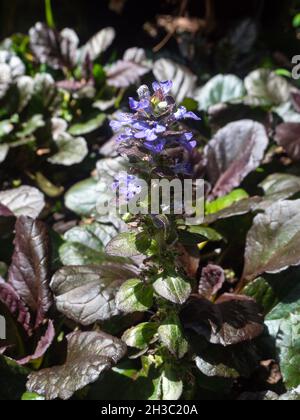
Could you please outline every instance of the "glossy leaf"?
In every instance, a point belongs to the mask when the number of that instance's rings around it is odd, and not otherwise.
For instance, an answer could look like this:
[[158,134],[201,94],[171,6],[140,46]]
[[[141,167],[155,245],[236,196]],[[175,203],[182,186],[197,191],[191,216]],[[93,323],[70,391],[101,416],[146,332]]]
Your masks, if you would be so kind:
[[147,285],[142,281],[138,279],[132,279],[125,282],[120,288],[117,294],[116,298],[116,302],[117,308],[121,311],[126,313],[141,312],[148,311],[146,310],[150,309],[153,303],[153,290],[151,285]]
[[110,262],[97,266],[73,266],[65,267],[58,271],[52,279],[51,287],[55,296],[56,305],[59,311],[75,321],[84,325],[89,325],[99,320],[107,320],[120,313],[116,306],[115,297],[120,287],[126,280],[136,277],[138,271],[132,266],[122,264],[118,262],[114,263]]
[[[212,195],[217,196],[227,194],[233,189],[239,186],[246,176],[260,165],[269,142],[265,128],[259,123],[249,120],[245,120],[229,124],[218,132],[215,136],[209,143],[205,151],[207,162],[207,171],[210,182],[214,185]],[[231,141],[234,137],[234,142]]]
[[35,325],[37,326],[42,323],[52,303],[52,297],[49,286],[50,276],[50,247],[47,229],[43,222],[34,220],[28,217],[22,216],[17,220],[16,227],[15,248],[14,253],[9,271],[9,284],[13,287],[30,309],[36,313]]
[[159,339],[176,358],[182,359],[188,351],[188,343],[184,335],[183,330],[178,317],[176,314],[171,314],[167,316],[167,317],[159,327],[158,330]]
[[167,300],[172,302],[176,304],[183,304],[188,298],[191,292],[191,284],[185,279],[181,277],[174,273],[175,274],[167,274],[163,275],[154,281],[153,286],[156,293]]
[[60,247],[59,252],[61,260],[64,265],[80,265],[97,264],[101,263],[105,260],[104,247],[117,233],[116,229],[113,226],[101,224],[96,222],[90,225],[86,225],[75,227],[65,233],[64,237],[65,243]]
[[248,94],[252,97],[258,100],[261,104],[268,103],[275,105],[280,105],[280,104],[288,101],[290,97],[290,86],[286,79],[267,69],[259,69],[254,71],[247,76],[245,80],[245,84]]
[[15,189],[3,191],[0,192],[0,203],[6,207],[17,217],[22,216],[26,216],[34,218],[38,217],[45,205],[44,197],[42,193],[35,188],[27,186],[22,186]]
[[300,200],[295,201],[282,201],[274,204],[267,209],[265,213],[257,215],[247,238],[245,257],[245,265],[243,277],[248,280],[252,280],[264,272],[271,273],[277,273],[282,271],[291,266],[296,266],[300,264],[300,254],[297,250],[297,242],[300,238],[300,217],[299,213],[300,207]]
[[33,392],[45,396],[47,400],[52,400],[58,398],[65,400],[71,398],[74,393],[89,384],[94,382],[107,370],[112,368],[126,353],[126,345],[118,339],[102,332],[76,332],[68,335],[68,353],[66,361],[64,365],[42,370],[31,374],[28,379],[27,386],[28,391]]
[[231,101],[235,99],[241,99],[246,93],[244,85],[242,80],[237,77],[233,75],[217,75],[211,79],[206,85],[201,88],[197,94],[197,99],[199,102],[199,109],[204,110],[208,110],[210,106]]
[[196,86],[196,82],[197,78],[188,68],[181,65],[169,59],[162,58],[158,60],[154,63],[153,72],[156,79],[161,82],[168,80],[172,80],[173,82],[172,93],[179,104],[187,97],[193,97]]
[[126,344],[127,346],[143,350],[143,349],[147,348],[157,331],[157,324],[149,322],[145,322],[138,325],[128,330],[123,334],[122,339]]

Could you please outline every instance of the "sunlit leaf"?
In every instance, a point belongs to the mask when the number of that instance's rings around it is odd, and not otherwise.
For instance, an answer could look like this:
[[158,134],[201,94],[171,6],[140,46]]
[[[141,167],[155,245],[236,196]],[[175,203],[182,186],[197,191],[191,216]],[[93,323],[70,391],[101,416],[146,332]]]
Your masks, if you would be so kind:
[[89,325],[98,320],[106,320],[121,313],[117,308],[115,298],[120,287],[125,281],[136,277],[138,273],[134,267],[118,262],[107,262],[97,266],[71,266],[60,269],[52,278],[51,287],[54,294],[57,308],[68,317],[84,325]]
[[68,344],[68,353],[66,361],[64,365],[42,370],[31,374],[27,383],[27,390],[44,396],[49,400],[60,398],[65,400],[70,398],[76,391],[97,380],[102,373],[111,368],[126,354],[126,345],[118,339],[102,332],[76,332],[67,336]]

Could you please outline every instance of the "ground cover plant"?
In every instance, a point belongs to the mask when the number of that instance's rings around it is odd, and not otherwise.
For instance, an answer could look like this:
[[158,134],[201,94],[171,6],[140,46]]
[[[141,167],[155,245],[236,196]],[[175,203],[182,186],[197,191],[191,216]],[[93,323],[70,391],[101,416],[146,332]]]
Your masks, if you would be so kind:
[[[137,400],[300,400],[299,332],[300,328],[300,85],[292,76],[292,68],[272,59],[262,61],[257,42],[263,54],[268,54],[259,42],[257,22],[247,19],[237,23],[205,58],[201,53],[216,25],[214,14],[206,14],[206,37],[201,32],[202,26],[187,15],[187,2],[180,2],[176,19],[161,16],[150,28],[163,27],[168,36],[152,50],[129,44],[118,54],[118,30],[107,25],[84,43],[71,28],[58,28],[50,2],[46,1],[46,20],[33,25],[26,35],[17,34],[3,40],[0,45],[0,311],[6,325],[0,336],[0,399],[19,400]],[[141,181],[164,180],[176,182],[204,180],[204,218],[193,224],[187,222],[195,214],[189,209],[177,214],[171,206],[178,203],[173,194],[169,206],[150,215],[146,196],[140,199]],[[142,212],[122,214],[114,211],[115,195],[120,206],[138,201]],[[127,2],[109,2],[114,13],[121,13]],[[298,36],[299,16],[293,7],[293,36]],[[218,56],[225,45],[230,51],[226,63]],[[168,50],[167,44],[172,37],[178,54]]]

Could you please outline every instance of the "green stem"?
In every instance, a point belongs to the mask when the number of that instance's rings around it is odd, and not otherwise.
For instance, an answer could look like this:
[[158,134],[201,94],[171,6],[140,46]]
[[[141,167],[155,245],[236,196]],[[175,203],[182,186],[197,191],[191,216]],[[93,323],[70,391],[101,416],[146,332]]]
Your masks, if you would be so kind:
[[46,21],[48,26],[53,29],[55,28],[55,23],[54,19],[52,6],[51,1],[52,0],[45,0],[45,7]]

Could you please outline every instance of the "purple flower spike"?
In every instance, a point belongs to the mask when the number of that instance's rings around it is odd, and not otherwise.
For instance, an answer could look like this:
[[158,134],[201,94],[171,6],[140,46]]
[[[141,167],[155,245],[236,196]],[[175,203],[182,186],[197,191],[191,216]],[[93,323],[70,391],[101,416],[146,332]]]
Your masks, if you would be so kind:
[[167,95],[171,90],[173,86],[173,82],[171,81],[166,81],[164,82],[154,82],[152,86],[153,86],[153,89],[155,92],[162,91],[164,95]]
[[170,93],[173,85],[172,81],[166,81],[164,82],[154,82],[153,87],[154,93],[151,93],[147,85],[142,85],[138,90],[138,99],[130,98],[129,103],[132,110],[132,114],[115,115],[115,122],[110,123],[115,132],[118,128],[118,136],[117,140],[122,143],[120,151],[122,154],[126,154],[126,150],[132,150],[128,157],[133,161],[138,160],[142,162],[147,162],[147,166],[153,164],[154,170],[166,166],[168,173],[172,171],[177,174],[181,174],[192,173],[193,161],[194,157],[198,156],[197,151],[197,141],[194,137],[194,134],[176,122],[185,119],[201,120],[195,113],[187,111],[186,107],[182,106],[177,107],[176,102]]

